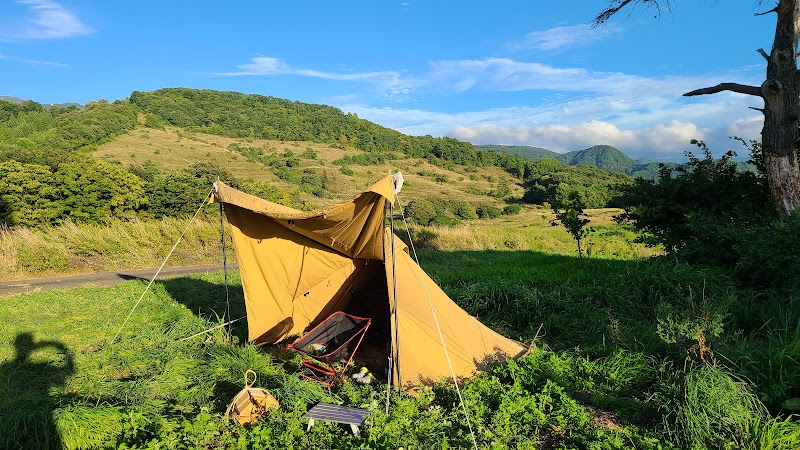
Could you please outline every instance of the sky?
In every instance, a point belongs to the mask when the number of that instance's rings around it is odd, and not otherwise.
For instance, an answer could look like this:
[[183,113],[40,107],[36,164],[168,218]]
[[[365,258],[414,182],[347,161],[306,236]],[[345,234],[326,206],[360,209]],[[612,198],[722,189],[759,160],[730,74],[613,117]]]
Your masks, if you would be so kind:
[[0,4],[0,94],[47,103],[126,100],[133,91],[151,91],[172,86],[266,95],[302,102],[326,104],[409,135],[448,136],[478,144],[532,145],[564,153],[600,144],[613,145],[634,158],[672,159],[694,149],[689,140],[704,140],[717,155],[731,148],[746,157],[746,150],[729,136],[759,140],[763,120],[760,98],[732,93],[683,98],[685,92],[727,81],[758,86],[764,81],[766,62],[756,49],[771,50],[776,14],[754,15],[774,6],[754,0],[671,0],[661,14],[641,6],[614,17],[606,26],[591,28],[591,20],[609,1],[498,0],[490,1],[459,0],[243,1],[232,2],[186,1],[3,0]]

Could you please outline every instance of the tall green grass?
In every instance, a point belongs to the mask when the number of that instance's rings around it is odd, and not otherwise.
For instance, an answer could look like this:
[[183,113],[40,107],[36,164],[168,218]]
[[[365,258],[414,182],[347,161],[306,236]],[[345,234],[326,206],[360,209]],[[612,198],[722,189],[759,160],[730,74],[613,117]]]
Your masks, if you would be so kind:
[[[39,229],[17,228],[0,228],[0,279],[15,279],[60,274],[158,267],[166,257],[174,244],[186,229],[186,233],[169,262],[173,265],[193,265],[219,262],[222,258],[219,223],[213,216],[190,223],[189,219],[171,218],[150,221],[138,220],[114,220],[107,224],[85,225],[67,224]],[[230,243],[229,260],[235,260]]]
[[[451,386],[444,384],[415,398],[392,393],[389,415],[384,412],[385,390],[351,383],[332,393],[295,375],[300,361],[280,347],[261,348],[229,341],[222,329],[190,340],[181,340],[214,324],[221,308],[221,277],[217,275],[162,281],[146,296],[116,343],[109,343],[144,286],[144,282],[130,282],[108,288],[45,292],[12,297],[0,307],[3,317],[10,317],[0,331],[0,381],[0,411],[15,411],[0,417],[0,445],[7,447],[47,448],[57,444],[70,448],[354,448],[469,448],[471,441]],[[503,406],[477,422],[479,446],[522,448],[550,435],[549,416],[558,417],[558,426],[575,429],[569,438],[576,442],[601,442],[606,438],[589,424],[591,411],[560,386],[551,383],[545,393],[508,391]],[[228,402],[242,386],[242,374],[250,367],[258,373],[258,385],[270,390],[282,406],[257,425],[245,428],[223,421],[222,414]],[[318,401],[365,407],[373,411],[360,440],[336,424],[322,423],[306,434],[301,416]],[[518,413],[520,395],[527,411],[543,418],[535,429]],[[657,442],[648,432],[625,428],[623,432],[641,440]],[[476,415],[482,404],[473,398],[469,414]],[[524,440],[515,433],[519,427],[526,428]],[[231,277],[235,288],[239,284],[234,272]],[[532,375],[540,378],[553,369]],[[240,335],[242,326],[238,325],[233,335]]]
[[[214,208],[207,208],[207,214],[190,223],[188,218],[167,218],[155,220],[113,220],[108,223],[89,225],[68,223],[58,226],[35,229],[20,227],[11,229],[0,226],[0,279],[8,280],[62,274],[158,267],[185,229],[186,234],[168,263],[176,266],[218,263],[222,260],[218,214]],[[479,220],[452,227],[411,227],[411,233],[415,243],[421,246],[441,250],[501,250],[506,251],[531,250],[569,254],[574,253],[576,248],[573,240],[562,228],[549,226],[549,212],[534,208],[527,208],[522,214],[490,220]],[[607,220],[608,212],[603,209],[594,220],[599,223],[587,242],[593,257],[626,259],[650,256],[659,252],[633,243],[634,233],[623,226],[611,223]],[[232,245],[228,242],[228,261],[236,261]],[[408,235],[402,223],[398,222],[397,234],[403,237]]]
[[[780,299],[742,291],[722,273],[657,262],[604,259],[581,261],[574,257],[532,252],[494,251],[441,252],[420,250],[422,266],[465,309],[502,333],[530,344],[535,336],[537,351],[523,359],[495,364],[482,374],[463,383],[462,390],[479,448],[798,448],[800,435],[795,418],[780,414],[779,405],[794,391],[781,388],[780,377],[756,361],[747,365],[744,358],[792,348],[797,330],[774,328],[767,312],[793,307]],[[300,361],[279,346],[258,347],[241,343],[247,331],[243,321],[234,323],[232,341],[222,329],[188,340],[181,339],[217,324],[226,306],[221,273],[159,281],[146,296],[115,344],[108,343],[146,285],[140,280],[111,287],[43,292],[9,297],[0,306],[0,447],[46,448],[56,445],[73,448],[468,448],[473,444],[453,387],[445,381],[415,397],[392,394],[389,414],[385,413],[383,385],[365,386],[349,383],[331,393],[296,376]],[[224,421],[223,413],[227,403],[242,386],[243,372],[250,367],[258,373],[258,385],[269,389],[282,405],[255,426],[244,428]],[[338,424],[320,423],[307,433],[302,415],[319,400],[372,410],[360,439]],[[710,366],[690,356],[691,330],[717,322],[722,328],[708,341],[718,355],[719,367]],[[245,313],[237,272],[230,274],[233,318]],[[761,317],[738,304],[760,302]],[[674,323],[672,338],[657,326]],[[791,363],[782,364],[784,376],[791,375]],[[764,355],[762,360],[783,358],[779,353]],[[775,392],[773,400],[766,400],[764,392]]]

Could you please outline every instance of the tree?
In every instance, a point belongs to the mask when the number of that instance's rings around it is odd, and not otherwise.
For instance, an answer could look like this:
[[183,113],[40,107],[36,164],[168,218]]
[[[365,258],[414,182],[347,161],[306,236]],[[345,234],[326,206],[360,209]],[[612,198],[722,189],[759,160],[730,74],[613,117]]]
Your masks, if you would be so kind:
[[[724,83],[687,92],[683,96],[696,96],[728,91],[751,95],[763,99],[764,126],[762,132],[762,148],[768,183],[774,205],[780,215],[792,214],[800,205],[800,169],[798,165],[798,149],[800,145],[800,72],[798,68],[797,48],[800,41],[800,0],[779,0],[775,8],[759,14],[777,13],[776,29],[771,51],[768,55],[762,48],[757,51],[767,60],[766,80],[759,86],[752,86],[735,83]],[[601,25],[622,10],[640,5],[655,10],[658,17],[663,9],[671,10],[673,0],[608,0],[608,7],[599,13],[594,20],[594,25]]]
[[584,217],[584,210],[586,206],[582,196],[576,191],[571,191],[556,205],[552,208],[555,218],[550,224],[556,226],[560,223],[573,237],[576,240],[579,258],[583,259],[583,251],[581,243],[594,229],[585,227],[591,221]]

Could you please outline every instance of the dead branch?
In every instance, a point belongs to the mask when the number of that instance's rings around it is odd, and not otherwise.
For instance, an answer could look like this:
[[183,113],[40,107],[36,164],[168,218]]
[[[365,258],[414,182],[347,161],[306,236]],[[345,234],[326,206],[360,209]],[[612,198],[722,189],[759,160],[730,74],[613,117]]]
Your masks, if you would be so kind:
[[694,96],[712,94],[727,91],[756,96],[764,98],[760,87],[740,84],[736,83],[721,83],[716,86],[698,89],[684,94],[682,96]]
[[776,12],[776,14],[778,10],[778,6],[777,6],[772,9],[759,13],[754,13],[754,16],[762,16],[771,13]]
[[[633,9],[639,4],[643,4],[652,9],[655,10],[656,18],[660,18],[662,13],[662,5],[658,2],[663,2],[663,8],[671,13],[673,9],[672,0],[608,0],[609,7],[598,14],[592,22],[592,26],[593,28],[604,24],[612,17],[627,6],[632,5],[628,14],[632,13]],[[617,6],[610,6],[614,4]]]

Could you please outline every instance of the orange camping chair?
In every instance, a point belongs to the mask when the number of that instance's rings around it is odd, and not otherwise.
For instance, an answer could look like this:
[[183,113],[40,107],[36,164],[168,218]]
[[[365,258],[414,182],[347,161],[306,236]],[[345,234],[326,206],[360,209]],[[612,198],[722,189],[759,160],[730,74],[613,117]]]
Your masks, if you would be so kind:
[[371,322],[370,318],[359,317],[347,314],[338,310],[306,334],[289,345],[290,349],[304,356],[302,364],[302,377],[323,384],[329,388],[345,374]]

